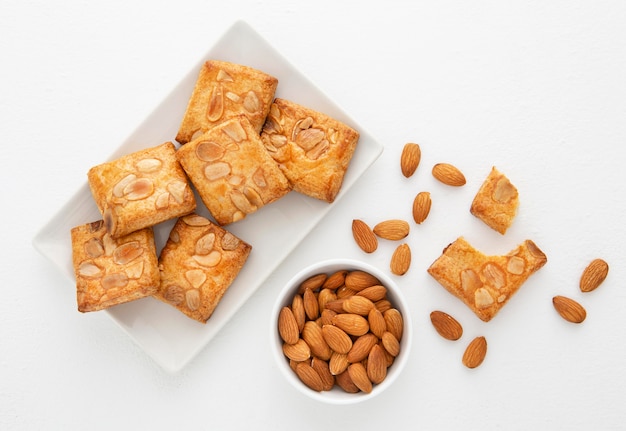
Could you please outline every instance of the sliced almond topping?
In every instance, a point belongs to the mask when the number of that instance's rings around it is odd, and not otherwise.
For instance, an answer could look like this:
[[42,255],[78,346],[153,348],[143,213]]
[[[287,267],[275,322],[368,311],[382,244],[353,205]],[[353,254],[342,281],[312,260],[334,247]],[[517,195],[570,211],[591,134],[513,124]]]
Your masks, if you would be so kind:
[[263,168],[262,167],[258,167],[254,173],[252,177],[253,182],[258,186],[262,188],[268,187],[267,186],[267,182],[265,176],[265,172]]
[[200,304],[200,294],[199,290],[195,289],[190,289],[186,291],[185,296],[185,300],[186,304],[189,309],[189,310],[194,311],[198,309]]
[[154,158],[146,158],[148,159],[143,159],[139,161],[135,165],[138,171],[145,173],[149,173],[154,172],[160,169],[162,165],[161,160]]
[[84,247],[85,252],[89,257],[94,258],[99,257],[104,254],[104,247],[100,239],[96,238],[91,238],[85,242]]
[[129,184],[137,179],[136,175],[134,174],[129,174],[117,183],[113,188],[112,192],[113,196],[120,198],[124,196],[124,190],[128,184]]
[[245,214],[249,214],[257,210],[257,206],[251,203],[243,192],[239,190],[232,190],[229,194],[230,199],[234,206]]
[[124,265],[128,263],[137,258],[143,254],[144,250],[140,243],[137,241],[133,241],[123,244],[116,248],[113,254],[113,259],[116,264],[120,265]]
[[191,214],[191,215],[184,216],[182,219],[184,223],[190,226],[198,227],[210,225],[212,223],[207,219],[199,215],[195,214]]
[[185,297],[184,289],[177,285],[169,285],[165,290],[164,294],[164,298],[169,302],[175,305],[178,305],[182,303]]
[[90,278],[97,278],[101,277],[103,272],[102,268],[91,262],[87,261],[81,263],[78,267],[78,274],[83,277]]
[[507,271],[512,274],[516,275],[520,275],[524,273],[526,263],[524,259],[518,256],[510,256],[507,263]]
[[231,171],[231,167],[228,163],[224,162],[213,162],[215,163],[210,163],[205,166],[204,173],[205,177],[210,181],[215,181],[219,179],[223,178],[229,175]]
[[141,277],[143,273],[144,267],[144,261],[140,260],[136,262],[131,264],[127,267],[125,271],[128,278],[133,279],[137,279]]
[[245,110],[252,114],[256,113],[260,108],[260,102],[258,98],[258,97],[254,91],[249,91],[246,95],[243,102],[243,106]]
[[303,150],[308,151],[315,147],[319,143],[324,139],[325,135],[323,130],[315,128],[311,128],[304,130],[300,131],[296,137],[295,141]]
[[221,245],[222,249],[227,251],[234,250],[238,247],[241,241],[236,236],[229,232],[226,232],[222,238],[221,241]]
[[150,179],[146,178],[141,178],[131,182],[124,187],[124,197],[127,199],[132,201],[145,199],[151,195],[154,191],[154,184]]
[[504,271],[496,263],[490,262],[484,266],[482,270],[482,274],[486,284],[496,289],[500,289],[506,285],[506,275]]
[[171,195],[178,204],[183,204],[185,195],[187,188],[187,183],[183,181],[178,180],[174,180],[167,184],[167,189]]
[[229,91],[225,93],[225,97],[232,101],[233,102],[237,103],[241,100],[240,96],[232,92]]
[[164,209],[168,207],[169,205],[169,201],[170,193],[168,192],[163,192],[156,197],[155,204],[156,209]]
[[490,306],[494,303],[494,299],[486,288],[482,287],[474,291],[474,302],[476,307],[480,309],[486,308]]
[[197,288],[203,285],[207,277],[204,271],[199,269],[193,269],[185,272],[185,277],[192,287]]
[[195,248],[195,253],[199,255],[205,255],[212,251],[214,247],[216,236],[214,232],[210,232],[197,240]]
[[102,287],[106,290],[113,288],[119,288],[123,287],[127,285],[129,280],[127,275],[124,273],[114,273],[106,275],[102,278],[101,283]]
[[246,139],[247,135],[243,127],[239,121],[231,121],[225,125],[221,130],[234,141],[238,143]]
[[211,122],[216,122],[222,117],[224,109],[224,102],[223,89],[221,85],[214,85],[209,98],[209,102],[207,108],[207,119]]
[[306,157],[312,160],[317,160],[321,157],[327,153],[330,148],[330,144],[329,144],[328,140],[324,139],[317,144],[311,149],[305,153]]
[[221,254],[218,250],[214,250],[206,255],[194,255],[193,260],[200,265],[206,267],[213,267],[217,265],[221,260]]
[[222,158],[226,150],[222,146],[217,143],[210,141],[204,141],[197,144],[196,149],[195,148],[196,155],[200,160],[210,162],[218,160]]
[[222,69],[219,69],[217,73],[216,80],[219,82],[234,82],[233,78],[227,72]]
[[470,269],[465,269],[460,273],[461,281],[461,286],[465,292],[472,292],[481,287],[483,284],[479,276],[474,270]]

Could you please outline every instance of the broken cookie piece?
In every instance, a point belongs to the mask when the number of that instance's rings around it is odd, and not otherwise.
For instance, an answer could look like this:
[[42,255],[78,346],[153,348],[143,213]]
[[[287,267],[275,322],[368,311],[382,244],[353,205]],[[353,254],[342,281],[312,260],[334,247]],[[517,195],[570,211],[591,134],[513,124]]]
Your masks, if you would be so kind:
[[490,173],[481,186],[474,199],[471,205],[470,212],[493,229],[504,235],[511,225],[515,217],[519,203],[518,191],[506,176],[493,167]]
[[546,264],[548,257],[530,240],[526,240],[508,254],[499,256],[488,256],[472,247],[464,238],[460,237],[446,248],[443,253],[428,269],[428,273],[450,292],[461,300],[482,320],[486,322],[492,319],[530,276]]

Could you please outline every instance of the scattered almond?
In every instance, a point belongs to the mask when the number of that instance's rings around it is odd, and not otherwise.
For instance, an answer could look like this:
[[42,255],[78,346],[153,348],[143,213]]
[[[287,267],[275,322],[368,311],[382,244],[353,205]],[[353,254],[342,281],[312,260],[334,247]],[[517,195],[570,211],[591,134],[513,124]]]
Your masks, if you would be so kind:
[[582,274],[579,285],[582,292],[590,292],[596,289],[607,277],[609,269],[607,262],[602,259],[594,259],[585,269]]
[[374,234],[381,238],[389,240],[400,240],[408,236],[410,229],[409,225],[406,221],[397,219],[392,219],[383,221],[375,225],[373,229]]
[[434,165],[432,169],[432,174],[436,179],[444,184],[457,187],[462,186],[466,184],[466,180],[464,175],[459,169],[452,165],[447,163],[439,163]]
[[487,342],[484,336],[480,336],[473,339],[469,344],[466,349],[462,358],[462,362],[466,367],[471,368],[475,368],[482,364],[487,352]]
[[375,251],[378,246],[378,242],[377,238],[371,228],[363,221],[359,219],[354,219],[352,223],[352,231],[354,239],[357,244],[363,251],[367,253],[371,253]]
[[418,193],[414,199],[413,204],[412,212],[415,223],[420,224],[424,222],[428,216],[430,211],[432,202],[429,192],[421,191],[423,192]]
[[402,174],[406,177],[410,177],[414,174],[416,170],[419,165],[421,158],[421,150],[419,145],[415,143],[406,143],[403,148],[401,155],[400,162]]
[[442,311],[437,310],[430,313],[430,317],[432,324],[438,333],[444,338],[453,341],[460,339],[463,333],[463,329],[460,323],[450,315]]
[[586,316],[586,311],[583,306],[574,300],[570,298],[562,296],[556,296],[552,298],[554,307],[561,317],[570,322],[575,323],[581,323],[585,320]]
[[401,276],[405,274],[409,269],[411,262],[411,251],[409,246],[405,242],[396,248],[392,256],[390,263],[390,269],[393,274]]

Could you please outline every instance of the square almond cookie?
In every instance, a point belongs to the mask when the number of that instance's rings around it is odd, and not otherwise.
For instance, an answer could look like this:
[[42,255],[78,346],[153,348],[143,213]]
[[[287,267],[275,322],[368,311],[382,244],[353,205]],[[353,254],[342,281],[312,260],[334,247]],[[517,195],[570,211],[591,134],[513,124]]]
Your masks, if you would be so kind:
[[490,227],[501,234],[505,234],[509,227],[511,226],[516,215],[519,203],[519,196],[517,188],[512,184],[508,178],[494,167],[493,167],[489,174],[483,183],[475,196],[471,205],[470,212]]
[[98,311],[119,304],[150,296],[157,292],[160,284],[160,278],[154,236],[152,228],[145,228],[114,240],[106,229],[103,220],[98,221],[75,227],[71,230],[72,258],[76,282],[78,310],[82,312]]
[[209,60],[204,63],[200,71],[194,88],[176,137],[177,141],[183,145],[221,122],[240,115],[245,115],[252,125],[255,131],[259,134],[267,115],[279,81],[274,77],[262,71],[246,66],[223,61]]
[[260,138],[246,117],[242,116],[227,121],[213,128],[180,148],[177,152],[177,157],[205,205],[217,223],[222,226],[238,221],[255,212],[262,207],[280,198],[290,191],[291,187],[278,166],[266,151]]
[[345,174],[357,145],[359,133],[350,127],[324,114],[286,100],[277,98],[272,105],[261,135],[264,144],[268,152],[279,165],[295,191],[330,203],[334,201],[341,188]]
[[115,160],[91,168],[88,173],[88,181],[93,196],[102,215],[107,229],[113,238],[118,238],[134,231],[193,212],[196,206],[195,197],[184,171],[175,157],[176,150],[173,143],[167,142],[160,145],[123,156]]
[[206,218],[194,213],[180,218],[173,228],[159,258],[159,267],[161,274],[161,286],[155,297],[173,306],[189,317],[202,323],[207,322],[225,293],[237,276],[244,265],[251,250],[251,246]]
[[486,322],[492,319],[530,276],[546,264],[548,257],[530,240],[526,240],[515,249],[505,255],[497,256],[488,256],[477,250],[461,236],[446,248],[443,253],[428,269],[428,273],[452,294],[461,300],[482,320]]

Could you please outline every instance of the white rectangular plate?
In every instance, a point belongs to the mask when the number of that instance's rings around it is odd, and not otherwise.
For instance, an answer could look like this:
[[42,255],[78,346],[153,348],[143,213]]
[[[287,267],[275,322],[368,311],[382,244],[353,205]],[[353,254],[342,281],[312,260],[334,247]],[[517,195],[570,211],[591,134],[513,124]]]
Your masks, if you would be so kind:
[[[229,230],[252,245],[253,249],[248,261],[206,325],[193,321],[172,307],[152,298],[148,298],[117,306],[105,311],[164,369],[170,372],[180,371],[202,349],[287,256],[322,219],[333,205],[292,192],[280,200],[265,207],[241,222],[229,225]],[[293,101],[325,113],[351,126],[360,132],[361,136],[337,200],[346,193],[363,173],[382,153],[383,147],[288,62],[247,24],[240,21],[234,24],[198,62],[170,94],[144,121],[112,155],[111,159],[148,147],[174,140],[202,63],[210,58],[248,65],[275,76],[279,81],[276,96]],[[71,287],[75,282],[71,258],[70,228],[101,218],[86,182],[74,196],[40,231],[34,239],[33,245],[69,278]],[[162,248],[174,221],[169,221],[154,227],[158,251]],[[205,207],[198,201],[198,213],[209,215]]]

